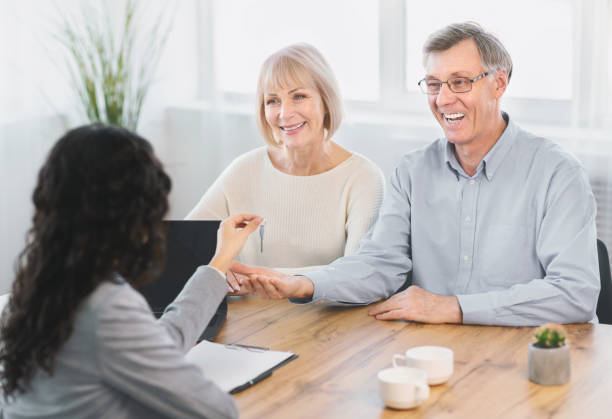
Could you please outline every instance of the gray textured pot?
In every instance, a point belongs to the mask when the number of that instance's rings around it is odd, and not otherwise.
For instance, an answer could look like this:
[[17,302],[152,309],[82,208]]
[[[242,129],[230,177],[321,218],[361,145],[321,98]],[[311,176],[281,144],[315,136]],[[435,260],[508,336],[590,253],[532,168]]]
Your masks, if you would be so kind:
[[570,352],[569,347],[566,343],[562,347],[556,348],[541,348],[534,346],[534,343],[530,343],[528,349],[528,361],[529,379],[533,382],[542,385],[561,385],[566,383],[570,377]]

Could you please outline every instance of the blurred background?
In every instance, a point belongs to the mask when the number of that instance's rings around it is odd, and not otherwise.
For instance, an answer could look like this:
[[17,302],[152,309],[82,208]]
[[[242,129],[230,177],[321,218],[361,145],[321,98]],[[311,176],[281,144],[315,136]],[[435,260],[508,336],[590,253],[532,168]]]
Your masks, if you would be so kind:
[[[265,58],[279,48],[295,42],[309,42],[323,52],[335,72],[346,104],[345,119],[335,138],[342,146],[370,157],[388,176],[403,154],[440,138],[442,132],[430,114],[425,96],[418,91],[417,82],[422,78],[421,47],[427,35],[449,23],[468,20],[476,21],[499,36],[514,60],[514,72],[502,106],[521,127],[559,142],[578,157],[587,168],[598,205],[598,236],[612,247],[612,0],[515,0],[511,3],[480,0],[421,2],[400,0],[148,0],[137,3],[133,29],[165,36],[165,48],[160,49],[159,63],[148,61],[144,67],[153,71],[136,130],[151,141],[173,180],[169,218],[183,218],[217,176],[237,155],[263,144],[254,122],[254,94],[259,67]],[[23,246],[32,213],[31,195],[38,171],[54,141],[68,129],[88,121],[70,71],[70,56],[60,38],[67,22],[76,27],[82,20],[101,19],[104,28],[120,33],[127,0],[19,0],[0,0],[0,289],[0,294],[10,290],[15,258]]]

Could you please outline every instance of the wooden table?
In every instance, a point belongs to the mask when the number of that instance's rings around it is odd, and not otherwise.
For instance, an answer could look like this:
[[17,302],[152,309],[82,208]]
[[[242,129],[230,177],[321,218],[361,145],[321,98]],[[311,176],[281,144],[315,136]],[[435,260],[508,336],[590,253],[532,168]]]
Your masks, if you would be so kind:
[[[248,344],[293,351],[300,357],[274,372],[272,376],[235,396],[242,418],[385,418],[389,417],[472,418],[525,418],[529,417],[612,418],[612,325],[567,325],[571,349],[571,380],[563,386],[545,387],[531,383],[527,377],[527,347],[535,328],[528,327],[500,327],[415,324],[401,321],[379,321],[367,316],[367,307],[351,308],[331,307],[322,303],[298,306],[285,301],[268,301],[253,297],[231,299],[227,321],[218,337],[219,342]],[[446,384],[432,386],[429,399],[416,409],[401,411],[386,409],[378,394],[377,371],[391,366],[391,355],[419,345],[439,345],[452,348],[455,357],[454,374]]]

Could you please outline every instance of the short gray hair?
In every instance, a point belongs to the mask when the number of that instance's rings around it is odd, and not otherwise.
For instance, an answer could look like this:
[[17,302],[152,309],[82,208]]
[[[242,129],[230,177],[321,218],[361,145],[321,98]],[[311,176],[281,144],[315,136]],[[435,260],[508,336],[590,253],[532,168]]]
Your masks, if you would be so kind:
[[502,69],[507,72],[509,81],[512,74],[513,64],[510,56],[506,49],[498,38],[491,33],[484,30],[478,23],[472,22],[459,23],[451,24],[433,33],[428,37],[423,47],[423,63],[425,64],[428,58],[431,53],[446,51],[460,42],[469,39],[473,39],[476,45],[480,55],[482,64],[487,72],[495,72]]

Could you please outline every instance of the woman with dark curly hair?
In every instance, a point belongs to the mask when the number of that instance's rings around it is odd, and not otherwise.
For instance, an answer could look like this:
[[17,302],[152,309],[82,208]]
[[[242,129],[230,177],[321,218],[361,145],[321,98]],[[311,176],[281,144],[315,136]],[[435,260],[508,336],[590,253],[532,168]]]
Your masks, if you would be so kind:
[[198,268],[179,295],[159,320],[155,319],[143,297],[132,288],[150,280],[163,265],[165,238],[162,219],[168,208],[167,197],[171,184],[147,141],[121,128],[90,125],[69,131],[54,146],[39,174],[33,197],[35,211],[26,246],[20,256],[11,296],[0,321],[0,365],[4,415],[8,418],[47,417],[175,417],[236,417],[237,410],[232,398],[207,379],[198,368],[187,363],[183,356],[194,344],[226,293],[225,274],[250,233],[263,221],[260,217],[241,213],[221,223],[216,254],[208,266]]

